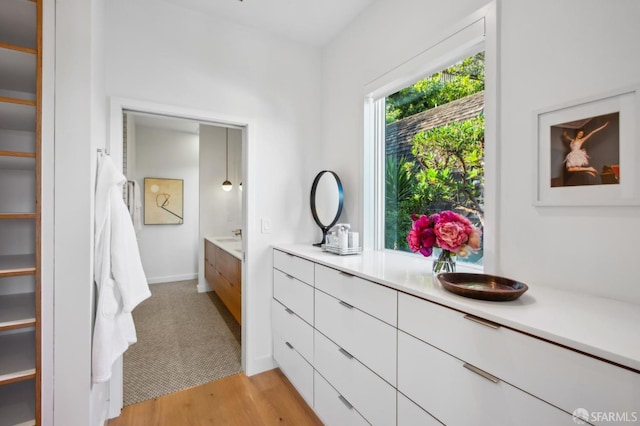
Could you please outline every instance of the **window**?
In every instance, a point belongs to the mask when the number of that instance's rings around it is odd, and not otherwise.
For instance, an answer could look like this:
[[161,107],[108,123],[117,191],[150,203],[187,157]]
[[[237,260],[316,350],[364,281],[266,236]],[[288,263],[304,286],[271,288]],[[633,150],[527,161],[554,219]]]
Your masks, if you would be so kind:
[[430,214],[445,210],[452,210],[462,214],[483,229],[483,249],[465,259],[458,259],[492,270],[495,266],[493,256],[485,260],[483,250],[493,253],[495,240],[496,151],[495,100],[496,64],[495,5],[491,3],[461,23],[439,42],[366,85],[365,126],[364,235],[368,249],[410,251],[406,239],[411,223],[411,214]]
[[[430,214],[445,210],[451,210],[466,216],[478,227],[482,227],[484,213],[484,52],[479,52],[410,85],[380,100],[385,105],[384,161],[384,249],[409,251],[406,236],[411,227],[411,214]],[[482,249],[463,260],[472,263],[481,263]]]

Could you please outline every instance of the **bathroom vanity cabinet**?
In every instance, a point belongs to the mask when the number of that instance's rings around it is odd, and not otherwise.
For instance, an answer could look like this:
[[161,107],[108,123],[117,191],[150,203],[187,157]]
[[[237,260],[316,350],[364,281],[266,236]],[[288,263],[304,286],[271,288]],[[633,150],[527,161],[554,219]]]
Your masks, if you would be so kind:
[[223,243],[216,244],[216,239],[205,239],[205,278],[211,287],[217,294],[235,319],[241,324],[241,260],[232,253],[232,249]]
[[[613,413],[631,419],[640,414],[640,349],[635,325],[640,322],[640,312],[636,305],[584,296],[578,297],[555,290],[530,287],[529,293],[512,302],[487,302],[464,298],[448,293],[431,280],[429,268],[424,260],[393,253],[364,253],[360,256],[340,257],[307,246],[278,246],[273,252],[273,285],[272,318],[274,359],[299,392],[326,424],[420,425],[517,424],[522,425],[575,424],[572,415],[578,409],[586,410],[591,424],[608,424],[602,413]],[[573,299],[574,303],[559,309]]]
[[0,424],[17,425],[40,424],[40,275],[40,171],[41,49],[41,1],[5,0],[0,3]]

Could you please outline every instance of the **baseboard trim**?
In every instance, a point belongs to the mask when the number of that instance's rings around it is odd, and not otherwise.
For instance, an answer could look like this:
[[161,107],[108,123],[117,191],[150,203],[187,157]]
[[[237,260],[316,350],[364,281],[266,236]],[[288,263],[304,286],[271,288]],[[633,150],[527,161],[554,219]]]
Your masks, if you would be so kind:
[[213,291],[206,281],[204,282],[199,282],[197,286],[197,289],[198,293],[201,293]]
[[271,370],[277,367],[275,361],[272,356],[267,356],[255,359],[249,362],[247,362],[245,374],[248,376],[252,376],[266,371]]
[[191,273],[193,274],[188,274],[176,275],[166,276],[147,278],[148,284],[154,284],[172,282],[179,281],[190,280],[198,278],[198,273]]

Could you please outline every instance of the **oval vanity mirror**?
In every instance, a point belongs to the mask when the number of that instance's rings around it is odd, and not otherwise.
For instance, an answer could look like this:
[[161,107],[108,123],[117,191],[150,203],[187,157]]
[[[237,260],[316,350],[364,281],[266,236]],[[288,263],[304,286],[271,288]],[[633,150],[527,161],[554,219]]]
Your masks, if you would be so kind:
[[318,173],[313,182],[310,199],[312,215],[316,223],[322,230],[322,241],[313,245],[320,246],[326,243],[327,232],[335,225],[339,218],[343,207],[343,190],[341,182],[339,178],[335,172],[325,170]]

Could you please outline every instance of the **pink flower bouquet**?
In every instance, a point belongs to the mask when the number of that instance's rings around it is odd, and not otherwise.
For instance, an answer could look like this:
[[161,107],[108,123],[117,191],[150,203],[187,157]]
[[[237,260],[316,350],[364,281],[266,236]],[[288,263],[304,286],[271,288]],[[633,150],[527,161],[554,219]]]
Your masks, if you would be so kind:
[[418,252],[427,257],[431,255],[435,246],[443,250],[438,260],[449,259],[452,253],[462,257],[467,257],[470,253],[475,252],[480,248],[482,232],[471,224],[467,218],[457,213],[448,210],[428,216],[424,215],[412,215],[413,225],[407,237],[407,241],[412,252]]

